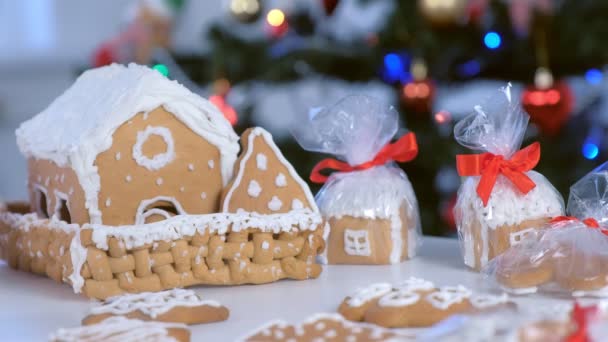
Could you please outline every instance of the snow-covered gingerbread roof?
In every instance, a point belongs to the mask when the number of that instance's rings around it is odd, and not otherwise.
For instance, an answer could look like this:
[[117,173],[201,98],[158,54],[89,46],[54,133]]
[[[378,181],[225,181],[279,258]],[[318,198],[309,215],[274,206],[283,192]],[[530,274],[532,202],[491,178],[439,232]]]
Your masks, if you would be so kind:
[[97,196],[99,189],[99,177],[94,163],[97,155],[111,147],[113,134],[117,128],[139,113],[151,111],[160,106],[164,108],[194,132],[218,148],[221,156],[221,172],[225,185],[231,177],[233,165],[239,149],[238,137],[220,111],[208,101],[193,93],[177,82],[168,79],[156,71],[144,66],[133,64],[126,66],[115,64],[90,70],[82,74],[71,87],[60,96],[46,109],[20,126],[16,132],[18,146],[25,156],[50,160],[62,167],[68,166],[74,169],[85,192],[87,205],[93,223],[99,219]]
[[476,191],[479,181],[479,177],[468,177],[459,192],[459,208],[463,210],[463,215],[470,215],[462,219],[469,221],[473,219],[492,229],[503,226],[516,225],[528,220],[559,216],[564,214],[564,204],[561,195],[543,175],[534,171],[526,173],[537,186],[524,196],[506,177],[499,176],[489,199],[487,206],[484,206]]
[[389,219],[394,216],[399,216],[400,209],[404,202],[412,206],[416,212],[417,204],[414,192],[408,179],[399,169],[383,166],[379,166],[367,170],[334,174],[317,195],[317,202],[323,215],[327,217],[336,217],[349,216],[372,219]]

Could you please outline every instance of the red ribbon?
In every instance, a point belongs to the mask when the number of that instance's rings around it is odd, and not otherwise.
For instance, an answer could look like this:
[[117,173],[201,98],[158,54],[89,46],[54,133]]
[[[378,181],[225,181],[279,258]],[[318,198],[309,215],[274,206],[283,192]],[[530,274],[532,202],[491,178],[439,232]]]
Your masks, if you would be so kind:
[[549,222],[553,224],[562,222],[573,221],[578,221],[583,223],[589,227],[592,228],[600,228],[600,226],[598,222],[593,218],[589,218],[582,220],[582,221],[575,217],[567,216],[559,216],[554,218]]
[[589,316],[595,316],[597,312],[597,306],[593,306],[582,308],[577,301],[575,304],[571,314],[571,318],[573,322],[577,325],[576,331],[566,338],[566,342],[589,342],[588,330]]
[[481,176],[477,189],[477,193],[483,202],[484,206],[486,206],[498,177],[501,174],[511,181],[522,193],[526,194],[533,189],[537,185],[524,173],[533,169],[538,163],[540,159],[540,144],[536,142],[515,153],[510,160],[505,160],[503,156],[490,153],[486,153],[474,155],[457,155],[457,167],[458,173],[462,176]]
[[375,157],[375,158],[365,163],[354,166],[344,162],[330,158],[325,159],[319,162],[313,169],[310,176],[310,180],[315,183],[325,183],[329,177],[320,172],[324,170],[334,170],[342,172],[348,172],[364,170],[376,166],[383,165],[389,161],[393,160],[401,163],[413,160],[418,155],[418,148],[415,133],[407,133],[394,143],[390,143],[383,147]]
[[587,227],[595,229],[599,229],[603,234],[608,235],[608,230],[601,228],[597,220],[593,218],[588,218],[583,220],[579,220],[579,219],[575,217],[564,216],[560,216],[552,219],[550,222],[552,224],[563,222],[573,221],[580,222],[584,223]]

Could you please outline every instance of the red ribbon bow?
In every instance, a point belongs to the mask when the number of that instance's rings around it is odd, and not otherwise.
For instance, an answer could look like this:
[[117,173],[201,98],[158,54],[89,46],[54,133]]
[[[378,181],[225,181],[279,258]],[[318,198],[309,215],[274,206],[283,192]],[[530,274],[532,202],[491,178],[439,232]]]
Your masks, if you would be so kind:
[[588,334],[588,329],[589,319],[594,317],[597,313],[598,309],[597,306],[583,307],[577,302],[575,304],[571,314],[571,319],[577,326],[575,331],[570,335],[566,338],[566,342],[586,342],[590,341]]
[[315,183],[325,183],[329,177],[321,173],[322,170],[334,170],[344,172],[358,171],[368,169],[375,166],[382,165],[392,160],[403,163],[413,160],[418,155],[418,148],[415,133],[407,133],[394,143],[390,143],[383,147],[375,157],[375,158],[365,163],[354,166],[344,162],[330,158],[325,159],[319,162],[313,169],[310,176],[310,180]]
[[474,155],[457,155],[457,169],[460,176],[481,176],[477,189],[477,193],[486,207],[491,194],[498,177],[501,174],[510,180],[522,193],[526,194],[533,189],[537,185],[524,173],[533,169],[538,163],[540,159],[540,144],[536,142],[515,153],[510,160],[505,160],[503,156],[490,153],[486,153]]

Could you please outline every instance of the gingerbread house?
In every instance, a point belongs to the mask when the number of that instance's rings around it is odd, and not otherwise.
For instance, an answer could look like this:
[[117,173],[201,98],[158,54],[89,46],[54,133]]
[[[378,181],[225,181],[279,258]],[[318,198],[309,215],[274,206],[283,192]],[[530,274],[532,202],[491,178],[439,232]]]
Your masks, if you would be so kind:
[[127,67],[115,64],[85,72],[69,89],[42,112],[19,127],[16,132],[18,147],[28,159],[29,172],[28,183],[32,209],[42,218],[56,217],[65,222],[81,224],[88,223],[114,225],[140,224],[157,221],[178,214],[204,214],[218,211],[221,191],[232,175],[232,168],[238,152],[238,137],[220,112],[212,104],[191,92],[181,85],[146,67],[133,64]]
[[458,193],[458,199],[454,210],[457,221],[462,223],[459,228],[460,242],[465,264],[474,269],[479,270],[495,257],[501,254],[509,248],[531,238],[536,238],[537,230],[542,228],[552,218],[564,214],[564,205],[561,196],[549,181],[542,175],[534,171],[530,171],[526,173],[536,185],[529,193],[523,194],[507,179],[502,174],[498,177],[495,188],[490,197],[485,207],[476,190],[479,182],[479,177],[469,177],[465,179]]
[[[0,205],[0,256],[13,268],[45,275],[57,281],[71,284],[75,292],[102,299],[128,292],[133,293],[162,290],[201,284],[221,285],[258,284],[284,279],[306,279],[318,276],[322,269],[315,262],[315,256],[324,248],[322,221],[307,187],[277,149],[268,133],[256,128],[248,134],[237,167],[238,138],[227,121],[213,105],[157,72],[139,65],[112,65],[86,72],[61,96],[43,112],[21,126],[17,131],[18,145],[28,159],[30,204]],[[259,197],[245,203],[239,203],[242,194],[240,181],[258,179]],[[278,192],[267,200],[266,193],[270,186],[256,172],[264,168]],[[248,162],[255,145],[255,169]],[[251,143],[260,131],[264,141]],[[220,212],[222,195],[227,211]],[[238,210],[229,210],[233,203]]]
[[406,175],[399,168],[379,166],[363,171],[334,174],[326,184],[323,191],[317,195],[318,203],[323,217],[329,221],[330,229],[327,239],[327,247],[324,261],[331,264],[394,264],[414,256],[419,242],[420,221],[418,214],[418,206],[413,189]]

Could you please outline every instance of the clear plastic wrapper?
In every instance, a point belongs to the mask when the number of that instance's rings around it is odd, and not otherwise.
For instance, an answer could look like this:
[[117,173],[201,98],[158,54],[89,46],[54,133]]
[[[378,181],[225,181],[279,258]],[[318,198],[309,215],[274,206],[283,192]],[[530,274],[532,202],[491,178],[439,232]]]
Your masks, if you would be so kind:
[[[326,235],[327,245],[324,257],[326,262],[334,264],[383,264],[396,263],[414,256],[420,243],[420,222],[418,204],[411,184],[404,172],[391,160],[403,161],[391,157],[391,153],[415,145],[414,135],[409,133],[399,139],[392,147],[390,143],[398,130],[398,113],[392,107],[383,105],[373,98],[361,95],[347,97],[332,106],[315,111],[306,118],[300,118],[292,131],[297,141],[306,150],[331,154],[341,160],[326,159],[330,168],[338,171],[331,174],[316,197],[317,204],[329,227]],[[410,151],[410,160],[417,152],[417,146],[415,151]]]
[[540,157],[540,145],[534,144],[520,150],[529,117],[511,97],[509,85],[501,90],[484,104],[475,107],[474,112],[457,123],[454,129],[455,138],[461,145],[482,154],[458,156],[458,170],[463,178],[454,210],[461,248],[465,264],[478,271],[495,257],[513,245],[523,242],[552,217],[563,215],[564,211],[563,198],[544,176],[532,170]]
[[521,294],[539,292],[567,294],[577,297],[585,296],[594,297],[608,297],[608,214],[606,204],[608,196],[608,164],[607,162],[577,182],[571,188],[568,204],[568,211],[571,216],[555,218],[538,231],[535,237],[511,248],[488,264],[482,272],[499,286],[509,292]]
[[490,314],[456,315],[446,320],[421,335],[417,336],[417,341],[468,342],[575,342],[583,341],[590,342],[605,342],[608,332],[608,312],[606,311],[607,303],[602,302],[596,305],[583,305],[572,303],[542,306],[529,305],[514,311],[496,311]]

